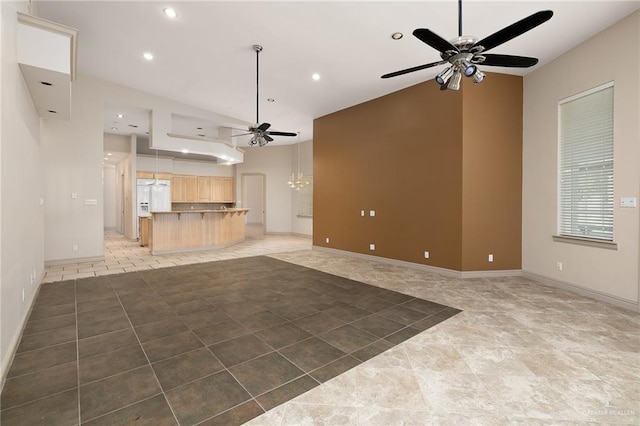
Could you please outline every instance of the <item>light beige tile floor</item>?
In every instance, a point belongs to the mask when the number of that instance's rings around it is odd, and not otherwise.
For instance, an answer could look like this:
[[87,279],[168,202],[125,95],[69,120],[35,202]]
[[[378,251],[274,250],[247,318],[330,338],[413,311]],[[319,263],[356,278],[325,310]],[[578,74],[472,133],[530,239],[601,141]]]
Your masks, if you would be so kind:
[[560,290],[544,286],[520,277],[459,280],[421,271],[311,249],[311,240],[299,237],[273,236],[247,241],[227,249],[178,255],[151,256],[148,250],[115,235],[107,235],[105,261],[96,263],[48,267],[45,282],[101,274],[258,255],[265,255],[463,309],[462,313],[404,342],[384,353],[249,422],[254,425],[525,425],[640,424],[640,314],[628,311]]

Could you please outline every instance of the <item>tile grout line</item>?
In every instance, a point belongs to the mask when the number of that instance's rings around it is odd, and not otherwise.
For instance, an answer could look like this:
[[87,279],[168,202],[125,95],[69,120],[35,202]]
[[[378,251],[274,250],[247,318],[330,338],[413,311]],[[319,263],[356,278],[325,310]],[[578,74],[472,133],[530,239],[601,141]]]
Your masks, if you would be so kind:
[[[267,412],[262,406],[248,390],[232,373],[229,369],[213,352],[204,342],[200,337],[195,334],[189,327],[187,327],[192,334],[198,339],[215,359],[223,366],[223,370],[219,371],[197,379],[174,388],[171,390],[174,390],[187,385],[195,382],[204,378],[209,377],[220,372],[225,371],[237,382],[251,398],[248,400],[240,403],[235,406],[223,411],[200,422],[197,424],[200,424],[221,414],[248,402],[252,400],[265,412],[261,413],[264,414]],[[214,308],[219,309],[215,304],[211,304]],[[230,317],[223,311],[229,318],[234,319]],[[228,341],[233,339],[227,339]]]
[[76,333],[76,338],[75,342],[76,346],[76,360],[77,382],[77,395],[78,417],[78,425],[81,425],[81,414],[80,375],[80,368],[79,345],[79,328],[78,311],[77,288],[77,280],[74,280],[74,301]]
[[[173,408],[170,403],[158,378],[152,366],[152,364],[148,356],[130,319],[129,314],[123,304],[121,300],[120,296],[116,290],[110,285],[115,293],[120,305],[126,316],[131,328],[142,351],[147,361],[149,367],[158,385],[160,390],[160,394],[162,394],[170,410],[177,425],[180,425],[180,423]],[[135,403],[142,402],[140,401],[136,401]],[[123,406],[118,409],[124,408]]]

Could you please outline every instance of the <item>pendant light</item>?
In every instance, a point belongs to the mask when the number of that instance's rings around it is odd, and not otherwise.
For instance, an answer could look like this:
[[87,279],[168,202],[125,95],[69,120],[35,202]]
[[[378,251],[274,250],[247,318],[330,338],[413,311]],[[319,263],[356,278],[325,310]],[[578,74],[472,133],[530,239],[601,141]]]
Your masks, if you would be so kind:
[[291,173],[288,183],[288,186],[292,189],[298,191],[303,188],[310,183],[309,181],[303,174],[300,170],[300,137],[299,139],[300,132],[297,132],[298,139],[297,144],[297,174],[294,172]]

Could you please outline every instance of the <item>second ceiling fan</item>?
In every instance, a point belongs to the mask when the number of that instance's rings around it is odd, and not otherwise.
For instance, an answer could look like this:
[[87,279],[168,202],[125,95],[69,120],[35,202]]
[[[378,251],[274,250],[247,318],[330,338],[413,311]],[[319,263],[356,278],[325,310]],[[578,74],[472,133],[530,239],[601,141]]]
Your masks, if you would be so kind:
[[252,45],[252,49],[256,52],[256,120],[254,125],[248,127],[248,129],[234,129],[246,132],[236,135],[232,135],[232,137],[251,135],[252,136],[248,143],[251,147],[257,145],[261,147],[274,140],[271,136],[282,136],[293,137],[298,135],[298,133],[268,130],[271,126],[271,124],[266,122],[260,124],[259,117],[259,54],[263,49],[262,45]]
[[553,15],[552,11],[548,10],[535,13],[488,36],[481,40],[473,36],[462,36],[462,0],[458,0],[458,37],[448,41],[426,28],[420,28],[413,31],[413,35],[421,41],[439,51],[442,60],[386,74],[380,77],[384,79],[398,76],[436,66],[446,64],[450,64],[447,68],[438,74],[435,79],[440,86],[441,90],[459,90],[462,75],[469,77],[473,77],[474,83],[480,83],[486,75],[476,65],[526,68],[537,64],[538,58],[498,54],[489,54],[485,52],[525,33],[550,19]]

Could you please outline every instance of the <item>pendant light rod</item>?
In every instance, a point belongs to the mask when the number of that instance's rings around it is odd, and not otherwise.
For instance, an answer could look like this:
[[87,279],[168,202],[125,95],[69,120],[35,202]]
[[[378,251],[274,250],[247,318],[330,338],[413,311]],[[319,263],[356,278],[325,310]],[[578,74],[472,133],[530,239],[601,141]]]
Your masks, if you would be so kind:
[[259,123],[259,54],[262,50],[264,48],[260,45],[256,45],[258,44],[252,46],[254,51],[256,52],[256,120],[255,122],[257,126]]
[[458,36],[461,37],[462,35],[462,0],[458,0]]

